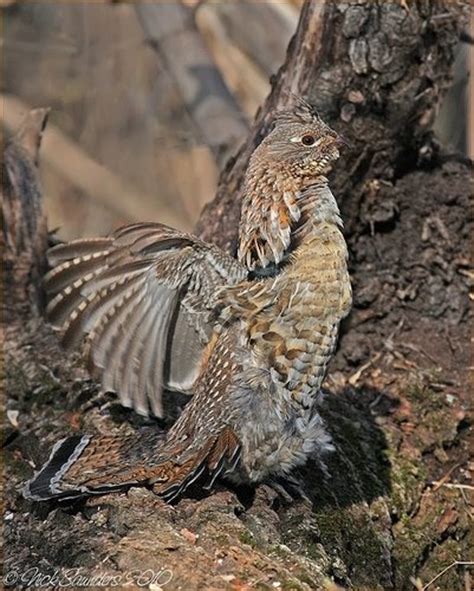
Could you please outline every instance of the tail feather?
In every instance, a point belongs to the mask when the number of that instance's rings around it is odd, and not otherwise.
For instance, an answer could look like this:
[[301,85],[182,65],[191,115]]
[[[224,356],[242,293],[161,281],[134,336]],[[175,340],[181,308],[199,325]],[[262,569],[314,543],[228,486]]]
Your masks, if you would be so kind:
[[198,449],[185,449],[182,443],[170,445],[155,430],[127,437],[101,436],[74,436],[61,440],[55,445],[47,462],[24,487],[23,493],[26,498],[36,501],[43,501],[51,499],[67,500],[126,489],[132,486],[151,486],[154,492],[169,502],[183,494],[188,487],[199,479],[205,478],[207,483],[206,489],[210,489],[223,470],[234,470],[240,454],[240,443],[231,429],[225,427],[218,435],[211,437]]
[[27,498],[38,501],[54,497],[59,498],[73,498],[81,495],[72,493],[69,497],[66,490],[61,490],[58,485],[61,478],[68,468],[77,458],[88,442],[88,437],[76,436],[60,440],[53,448],[50,456],[47,462],[34,477],[34,478],[27,482],[23,490],[23,494]]

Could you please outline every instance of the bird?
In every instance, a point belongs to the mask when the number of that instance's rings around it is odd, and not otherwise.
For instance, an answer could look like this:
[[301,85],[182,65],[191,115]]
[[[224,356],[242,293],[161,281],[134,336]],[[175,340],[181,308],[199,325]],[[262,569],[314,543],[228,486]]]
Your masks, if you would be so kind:
[[165,435],[152,428],[132,435],[73,435],[55,444],[47,461],[24,486],[23,496],[34,501],[67,500],[143,486],[169,502],[179,499],[193,483],[209,491],[220,476],[234,483],[256,484],[278,478],[291,478],[292,471],[315,455],[320,457],[334,446],[318,409],[318,401],[329,362],[336,347],[340,322],[351,311],[352,293],[347,263],[348,253],[340,212],[328,180],[344,141],[306,100],[299,98],[289,107],[276,112],[271,130],[251,154],[244,181],[236,258],[190,234],[156,223],[137,223],[120,228],[104,238],[82,239],[55,246],[49,252],[50,270],[44,281],[50,299],[47,310],[49,320],[60,333],[66,350],[82,346],[89,371],[101,384],[102,390],[117,392],[121,403],[144,415],[163,416],[162,390],[188,393],[191,397],[180,416]]

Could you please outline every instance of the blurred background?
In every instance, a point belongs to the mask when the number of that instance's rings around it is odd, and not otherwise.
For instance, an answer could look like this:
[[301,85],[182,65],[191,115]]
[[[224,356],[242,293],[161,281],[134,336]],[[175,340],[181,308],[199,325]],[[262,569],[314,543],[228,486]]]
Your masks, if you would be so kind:
[[[126,222],[156,220],[190,231],[205,203],[213,198],[220,167],[244,138],[256,111],[270,89],[269,80],[283,62],[289,41],[296,28],[303,0],[257,1],[246,0],[220,1],[186,0],[171,2],[117,2],[110,0],[87,2],[48,2],[0,0],[3,29],[2,124],[8,133],[17,128],[24,114],[32,107],[51,106],[50,119],[41,153],[41,173],[50,228],[59,228],[58,235],[63,239],[103,234]],[[467,154],[469,39],[459,44],[454,83],[435,124],[439,137],[450,149]]]

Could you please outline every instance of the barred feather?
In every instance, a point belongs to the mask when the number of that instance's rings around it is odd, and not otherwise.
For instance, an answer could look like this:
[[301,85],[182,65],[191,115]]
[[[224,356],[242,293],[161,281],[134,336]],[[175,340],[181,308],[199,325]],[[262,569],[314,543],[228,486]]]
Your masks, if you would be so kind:
[[119,391],[122,402],[140,412],[161,415],[161,388],[193,389],[193,398],[163,440],[152,437],[74,437],[57,444],[44,468],[31,481],[24,493],[31,499],[66,498],[146,484],[169,502],[184,492],[192,483],[202,479],[209,488],[221,474],[235,471],[233,478],[252,483],[287,474],[313,454],[321,455],[332,448],[316,403],[336,342],[339,325],[351,307],[351,290],[347,267],[347,252],[337,205],[325,178],[339,154],[337,133],[327,127],[305,102],[299,101],[297,107],[277,117],[275,128],[254,152],[247,172],[240,227],[239,257],[245,264],[237,262],[212,245],[156,223],[134,224],[118,230],[105,240],[79,242],[54,250],[59,267],[51,272],[47,281],[52,298],[49,311],[63,330],[66,343],[77,343],[80,332],[86,336],[91,369],[100,377],[104,388]]
[[197,375],[200,357],[212,331],[211,315],[216,291],[219,286],[235,283],[245,277],[246,271],[239,263],[214,246],[203,243],[192,236],[156,223],[131,224],[119,229],[106,238],[78,240],[52,248],[48,254],[50,262],[56,266],[45,276],[45,289],[51,298],[47,310],[49,321],[61,332],[64,346],[70,350],[85,341],[89,368],[101,381],[103,389],[118,392],[122,403],[144,414],[162,415],[162,391],[165,387],[180,391],[189,391]]
[[56,498],[64,500],[77,498],[85,495],[98,494],[125,489],[135,485],[152,486],[154,492],[169,502],[185,492],[188,487],[203,476],[209,489],[224,470],[233,471],[239,457],[240,443],[234,432],[226,427],[217,436],[210,437],[198,451],[187,454],[182,445],[168,444],[161,435],[152,430],[136,435],[118,437],[110,436],[74,436],[60,441],[55,445],[47,462],[25,486],[23,492],[25,497],[36,501]]

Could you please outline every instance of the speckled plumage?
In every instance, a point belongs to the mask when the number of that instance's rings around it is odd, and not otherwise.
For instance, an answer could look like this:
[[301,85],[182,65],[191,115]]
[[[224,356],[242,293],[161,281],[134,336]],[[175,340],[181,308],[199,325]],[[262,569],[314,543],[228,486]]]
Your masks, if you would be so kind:
[[49,308],[53,321],[62,329],[65,341],[74,346],[85,333],[91,369],[102,380],[103,388],[118,391],[123,403],[145,413],[161,414],[161,391],[163,387],[191,392],[193,396],[179,419],[165,437],[136,438],[126,442],[109,437],[75,437],[57,445],[48,462],[26,487],[25,495],[38,500],[54,497],[71,497],[140,484],[152,486],[154,491],[168,499],[175,498],[197,479],[209,488],[220,474],[252,483],[288,473],[312,455],[332,446],[315,403],[336,343],[339,324],[351,306],[351,288],[346,264],[347,254],[338,208],[325,176],[338,156],[339,137],[301,100],[293,110],[278,115],[274,129],[254,152],[247,172],[240,230],[238,261],[193,237],[156,224],[137,224],[115,232],[111,237],[57,247],[52,254],[58,266],[50,272],[46,284],[54,295]]

